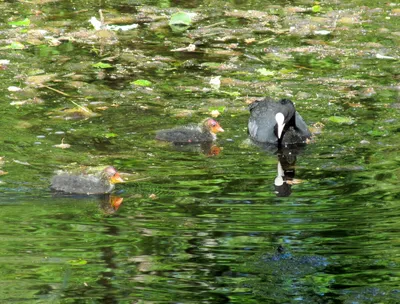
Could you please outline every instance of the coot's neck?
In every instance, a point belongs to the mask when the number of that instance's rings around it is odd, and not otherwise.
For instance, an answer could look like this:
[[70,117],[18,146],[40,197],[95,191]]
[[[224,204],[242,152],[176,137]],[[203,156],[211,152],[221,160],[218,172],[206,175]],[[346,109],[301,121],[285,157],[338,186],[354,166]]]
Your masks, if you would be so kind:
[[211,135],[213,140],[217,139],[216,138],[216,134],[215,134],[212,132],[211,131],[209,127],[209,126],[206,125],[206,123],[203,123],[201,129],[203,134],[209,134]]
[[296,112],[294,112],[291,118],[285,125],[285,129],[286,129],[291,126],[295,127],[296,125],[296,119],[295,121],[296,114],[295,116]]
[[[282,139],[283,139],[285,134],[287,130],[291,127],[295,128],[296,124],[295,117],[295,112],[294,112],[291,118],[286,122],[284,127],[280,138],[278,138],[278,147],[282,147]],[[277,137],[277,126],[275,126],[275,134]]]

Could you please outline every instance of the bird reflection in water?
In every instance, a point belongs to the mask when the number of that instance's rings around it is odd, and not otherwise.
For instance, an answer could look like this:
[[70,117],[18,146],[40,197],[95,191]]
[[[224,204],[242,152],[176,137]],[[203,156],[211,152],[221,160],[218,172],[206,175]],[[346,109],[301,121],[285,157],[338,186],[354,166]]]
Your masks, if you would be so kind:
[[277,171],[277,175],[274,181],[275,192],[278,197],[287,197],[291,195],[292,191],[292,185],[298,183],[298,181],[295,177],[295,165],[297,157],[294,153],[288,152],[286,149],[285,154],[283,151],[279,151],[277,155],[278,157]]
[[177,151],[188,152],[201,153],[208,157],[212,157],[217,156],[221,153],[222,149],[222,148],[216,145],[212,142],[204,142],[202,143],[173,143],[172,145],[173,149]]
[[106,214],[112,214],[116,212],[120,207],[122,205],[123,199],[124,198],[108,194],[107,195],[103,195],[100,199],[100,203],[99,205],[101,210]]

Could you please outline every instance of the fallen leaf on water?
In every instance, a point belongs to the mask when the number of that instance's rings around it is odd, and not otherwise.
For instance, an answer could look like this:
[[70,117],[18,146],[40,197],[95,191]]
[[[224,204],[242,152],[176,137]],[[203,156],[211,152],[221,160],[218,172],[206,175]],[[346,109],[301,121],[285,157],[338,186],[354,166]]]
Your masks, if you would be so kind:
[[318,35],[324,35],[322,36],[326,35],[328,35],[332,32],[331,31],[325,30],[317,30],[313,32],[315,33],[313,34]]
[[217,117],[223,113],[225,111],[226,107],[224,106],[220,106],[218,107],[210,107],[208,110],[210,111],[210,115],[213,117]]
[[100,20],[99,20],[95,17],[94,16],[89,19],[89,23],[93,26],[96,31],[104,30],[119,31],[127,31],[132,29],[136,29],[139,25],[134,23],[133,24],[121,25],[113,25],[105,24],[104,17],[101,9],[99,12],[100,16]]
[[192,22],[192,17],[196,16],[196,14],[192,13],[181,12],[177,12],[172,15],[169,21],[169,25],[171,28],[173,32],[182,32],[188,29],[190,26]]
[[388,131],[380,128],[372,130],[371,130],[366,133],[374,137],[379,137],[386,136],[390,133]]
[[316,134],[320,134],[325,125],[324,124],[320,122],[317,122],[313,124],[310,128],[311,133]]
[[256,41],[256,39],[254,38],[248,38],[244,40],[246,44],[250,44]]
[[1,48],[2,49],[7,49],[20,50],[25,49],[25,47],[22,43],[18,42],[12,42],[11,44]]
[[41,104],[45,102],[40,98],[36,97],[34,97],[29,99],[21,101],[15,101],[10,103],[10,105],[13,105],[18,107],[26,104]]
[[183,52],[185,51],[190,52],[194,52],[196,49],[196,45],[194,44],[190,44],[186,47],[178,48],[170,50],[173,52]]
[[97,110],[102,110],[103,111],[108,109],[108,106],[102,106],[100,107],[96,107]]
[[27,104],[27,101],[13,101],[15,102],[11,102],[10,105],[17,106],[17,107],[20,106]]
[[62,116],[69,119],[84,119],[96,116],[98,115],[86,107],[85,106],[77,105],[77,107],[64,109],[62,110],[61,111]]
[[376,58],[379,59],[383,59],[396,60],[396,59],[395,57],[383,55],[378,53],[377,55],[376,53]]
[[294,178],[293,180],[287,180],[286,183],[291,185],[295,185],[303,183],[303,180]]
[[328,118],[329,121],[340,124],[349,124],[349,125],[354,123],[354,119],[353,119],[350,117],[333,116],[332,116]]
[[70,148],[72,146],[68,144],[64,144],[64,137],[61,141],[61,144],[55,145],[53,147],[64,149]]
[[56,77],[56,74],[43,74],[45,75],[40,75],[28,76],[26,79],[26,83],[30,86],[39,87],[44,85],[44,83],[46,83],[52,80]]
[[99,62],[95,64],[92,64],[92,67],[102,69],[106,69],[113,68],[113,66],[112,65],[108,63]]
[[86,265],[87,263],[87,261],[82,259],[77,259],[79,260],[69,260],[68,263],[70,265],[77,266]]
[[10,86],[6,89],[8,89],[8,91],[13,92],[21,91],[22,89],[18,87],[14,86]]
[[248,106],[249,105],[253,103],[260,98],[256,97],[248,97],[249,98],[246,98],[245,102]]
[[30,25],[30,20],[27,18],[23,19],[25,20],[13,21],[7,23],[13,27],[16,27],[21,26],[26,27]]
[[25,162],[17,160],[14,160],[12,161],[18,164],[29,166],[31,165],[27,162]]
[[348,103],[349,106],[353,108],[360,108],[364,106],[360,103]]
[[146,87],[150,87],[152,84],[152,82],[144,79],[140,79],[136,80],[129,83],[137,86]]
[[0,175],[4,175],[8,174],[8,172],[1,170],[0,171]]
[[266,68],[259,68],[261,69],[257,69],[256,72],[257,72],[263,76],[272,76],[276,74],[276,72],[271,70],[267,70]]
[[221,82],[220,80],[221,76],[214,76],[216,77],[211,77],[210,81],[209,83],[212,89],[219,90]]
[[221,113],[217,110],[212,110],[210,114],[211,116],[215,118],[219,116]]

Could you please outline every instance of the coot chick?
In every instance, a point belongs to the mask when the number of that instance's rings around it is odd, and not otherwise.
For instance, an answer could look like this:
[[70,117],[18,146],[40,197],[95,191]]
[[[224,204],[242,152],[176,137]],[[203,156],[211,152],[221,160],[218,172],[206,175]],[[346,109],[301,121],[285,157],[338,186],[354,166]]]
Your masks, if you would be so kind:
[[171,129],[162,130],[158,131],[156,135],[156,139],[175,143],[196,143],[211,142],[216,140],[216,133],[224,131],[217,121],[211,118],[207,118],[199,125],[191,125],[179,127]]
[[256,101],[249,106],[250,114],[248,125],[248,131],[251,138],[257,142],[284,146],[296,144],[305,144],[307,139],[311,138],[311,135],[306,124],[300,115],[295,109],[294,104],[289,99],[282,99],[277,102],[269,98]]
[[115,168],[111,166],[100,168],[87,168],[84,170],[80,170],[76,172],[70,171],[60,171],[51,179],[51,189],[55,191],[74,194],[96,195],[110,193],[114,188],[116,183],[121,183],[123,180]]

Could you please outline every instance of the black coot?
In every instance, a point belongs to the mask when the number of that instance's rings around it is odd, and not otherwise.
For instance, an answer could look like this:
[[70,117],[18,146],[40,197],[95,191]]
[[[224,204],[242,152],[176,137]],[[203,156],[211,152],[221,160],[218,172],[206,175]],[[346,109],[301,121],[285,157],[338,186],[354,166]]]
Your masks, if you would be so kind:
[[277,102],[268,98],[256,101],[249,106],[250,114],[248,125],[248,131],[251,138],[257,142],[277,145],[281,146],[305,144],[307,139],[311,138],[311,134],[306,124],[300,115],[296,110],[291,100],[283,99]]

